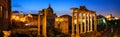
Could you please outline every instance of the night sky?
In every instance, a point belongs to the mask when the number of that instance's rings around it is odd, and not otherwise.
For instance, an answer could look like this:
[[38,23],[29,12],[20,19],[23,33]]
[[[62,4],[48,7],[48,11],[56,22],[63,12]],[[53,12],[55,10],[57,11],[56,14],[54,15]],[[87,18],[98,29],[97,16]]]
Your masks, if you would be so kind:
[[55,13],[60,16],[60,15],[69,14],[71,15],[71,11],[70,8],[74,8],[72,7],[79,8],[81,6],[85,6],[90,10],[96,11],[98,16],[99,14],[103,15],[106,15],[113,14],[113,16],[120,16],[120,0],[12,0],[12,11],[17,11],[15,10],[19,11],[23,11],[25,14],[30,13],[37,14],[39,10],[41,10],[48,7],[48,4],[51,4],[52,9],[53,7],[54,13]]

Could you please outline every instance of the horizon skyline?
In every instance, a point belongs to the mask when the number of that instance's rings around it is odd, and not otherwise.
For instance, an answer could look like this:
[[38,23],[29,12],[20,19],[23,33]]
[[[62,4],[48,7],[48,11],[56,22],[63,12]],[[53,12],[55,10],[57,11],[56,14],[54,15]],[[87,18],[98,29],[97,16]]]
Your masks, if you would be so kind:
[[[119,6],[120,6],[119,4],[118,6],[119,2],[120,1],[115,1],[109,0],[111,1],[105,0],[102,1],[98,0],[99,1],[95,0],[91,0],[93,1],[87,0],[70,0],[72,1],[64,0],[57,0],[59,1],[53,0],[28,0],[30,1],[26,0],[22,1],[24,0],[16,0],[18,1],[12,0],[12,11],[23,11],[24,14],[32,13],[33,14],[37,14],[38,11],[48,7],[49,3],[53,9],[54,13],[55,13],[59,16],[64,15],[66,14],[71,15],[72,13],[70,9],[71,8],[75,7],[73,8],[79,8],[81,6],[87,6],[85,7],[89,10],[96,11],[97,15],[99,15],[100,14],[105,16],[106,15],[113,14],[113,16],[115,16],[120,17],[119,13],[120,15],[119,11],[120,13],[119,9],[120,10]],[[41,2],[42,1],[44,2]],[[106,2],[107,1],[109,2]]]

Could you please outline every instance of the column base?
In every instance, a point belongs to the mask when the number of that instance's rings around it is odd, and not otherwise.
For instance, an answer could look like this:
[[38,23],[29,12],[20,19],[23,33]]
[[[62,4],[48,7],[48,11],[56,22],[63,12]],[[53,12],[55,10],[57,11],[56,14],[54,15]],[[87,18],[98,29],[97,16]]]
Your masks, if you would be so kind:
[[78,35],[77,33],[76,37],[80,37],[79,33]]
[[80,32],[81,35],[83,32]]
[[75,34],[72,34],[71,37],[75,37]]
[[89,30],[92,31],[94,30]]
[[85,33],[87,32],[82,32]]
[[91,31],[86,31],[89,32]]
[[48,36],[43,36],[46,37]]
[[36,36],[39,37],[40,37],[40,35]]

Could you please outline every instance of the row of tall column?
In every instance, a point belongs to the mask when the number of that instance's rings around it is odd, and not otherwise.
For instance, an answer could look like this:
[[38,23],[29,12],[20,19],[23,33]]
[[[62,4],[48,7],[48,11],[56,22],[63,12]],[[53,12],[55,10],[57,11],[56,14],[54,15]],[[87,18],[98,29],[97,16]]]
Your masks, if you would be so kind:
[[[96,25],[96,14],[94,13],[89,13],[91,12],[85,13],[76,13],[78,12],[72,14],[72,35],[71,33],[72,37],[77,36],[75,37],[79,37],[81,33],[91,32],[92,31],[96,31],[97,26]],[[75,29],[75,27],[76,27],[76,28]],[[76,33],[76,34],[75,35],[75,33]]]

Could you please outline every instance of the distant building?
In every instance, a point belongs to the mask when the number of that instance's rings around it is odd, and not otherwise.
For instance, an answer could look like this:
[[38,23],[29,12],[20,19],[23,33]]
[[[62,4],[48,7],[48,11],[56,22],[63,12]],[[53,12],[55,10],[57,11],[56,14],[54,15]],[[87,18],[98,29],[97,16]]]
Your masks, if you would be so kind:
[[20,10],[19,17],[21,18],[25,17],[24,16],[23,12],[21,11]]
[[59,17],[56,17],[55,22],[55,28],[59,30],[63,33],[66,34],[70,34],[71,33],[70,29],[71,31],[72,21],[72,17],[69,15],[63,15]]
[[18,16],[19,15],[19,11],[12,11],[12,15]]
[[119,17],[115,17],[111,14],[104,17],[109,21],[114,20],[119,20],[120,18]]
[[[30,14],[31,17],[28,17],[29,13],[27,16],[28,20],[29,18],[28,22],[35,26],[39,25],[38,24],[38,14]],[[31,21],[30,22],[30,20],[31,20]]]
[[20,11],[12,11],[12,13],[11,18],[12,22],[18,21],[23,22],[27,21],[26,20],[25,16],[22,11],[18,12]]
[[77,36],[75,37],[79,37],[81,35],[79,34],[90,32],[96,31],[97,27],[96,21],[97,23],[96,18],[96,12],[94,11],[89,10],[84,6],[80,6],[80,8],[71,8],[72,14],[72,32],[71,36],[73,37]]
[[110,21],[110,20],[114,20],[114,16],[113,18],[112,14],[105,16],[106,19]]
[[97,24],[100,25],[104,23],[103,20],[107,21],[106,20],[106,18],[105,17],[101,15],[97,15]]
[[11,22],[11,0],[0,0],[0,31],[1,29],[6,30],[10,29],[9,26],[10,28]]
[[101,31],[105,29],[106,29],[107,22],[106,18],[102,15],[97,15],[97,31]]

